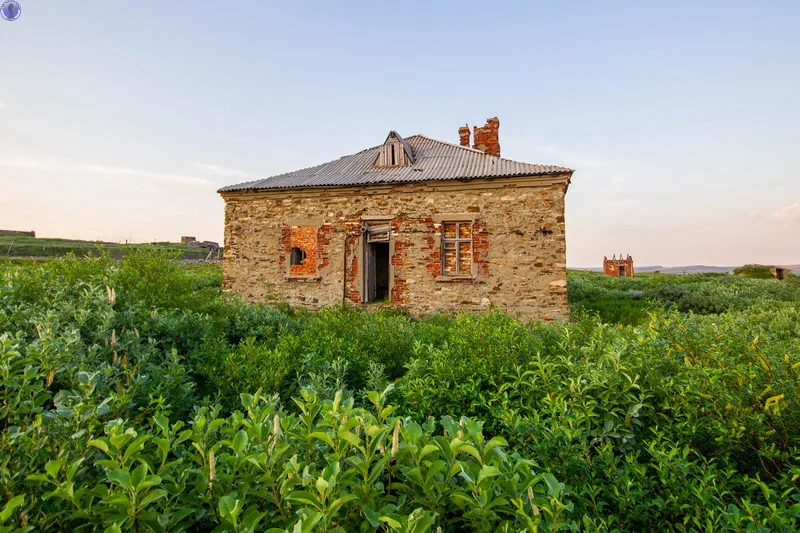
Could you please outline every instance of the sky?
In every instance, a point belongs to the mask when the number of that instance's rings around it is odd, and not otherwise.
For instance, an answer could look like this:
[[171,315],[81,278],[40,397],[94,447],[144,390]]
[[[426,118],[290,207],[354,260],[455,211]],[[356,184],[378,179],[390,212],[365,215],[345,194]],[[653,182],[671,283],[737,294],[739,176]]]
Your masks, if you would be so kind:
[[566,199],[568,266],[600,267],[604,255],[631,254],[637,265],[738,265],[750,263],[800,264],[800,2],[536,2],[327,2],[201,1],[137,2],[20,0],[22,14],[15,22],[0,22],[0,229],[35,230],[39,236],[142,242],[179,239],[182,234],[222,242],[224,203],[216,192],[219,187],[315,165],[382,143],[390,129],[458,143],[459,125],[482,125],[487,117],[499,116],[502,156],[521,161],[565,166],[576,169]]

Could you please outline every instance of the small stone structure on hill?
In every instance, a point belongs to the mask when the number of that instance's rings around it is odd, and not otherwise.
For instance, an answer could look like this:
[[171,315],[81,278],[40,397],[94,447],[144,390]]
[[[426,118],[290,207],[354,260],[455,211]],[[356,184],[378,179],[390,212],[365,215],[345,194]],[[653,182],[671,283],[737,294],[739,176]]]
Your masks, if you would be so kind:
[[0,236],[12,236],[27,237],[31,237],[35,238],[36,236],[35,231],[28,231],[6,230],[0,230]]
[[773,277],[778,280],[782,280],[786,278],[788,270],[784,268],[775,266],[771,266],[769,269]]
[[603,271],[605,275],[618,277],[621,276],[633,277],[634,273],[633,260],[629,254],[624,259],[621,253],[618,260],[616,254],[610,259],[604,256],[603,265]]

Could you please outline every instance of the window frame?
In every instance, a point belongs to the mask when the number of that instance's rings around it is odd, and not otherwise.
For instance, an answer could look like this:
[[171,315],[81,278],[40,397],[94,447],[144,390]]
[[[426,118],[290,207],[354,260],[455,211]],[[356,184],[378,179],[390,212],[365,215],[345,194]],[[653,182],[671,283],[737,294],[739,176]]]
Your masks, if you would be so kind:
[[[447,278],[470,278],[474,277],[474,220],[443,220],[441,223],[440,244],[441,248],[441,275]],[[470,272],[461,272],[461,249],[460,244],[466,242],[470,242]],[[448,251],[446,244],[454,244],[454,250],[456,253],[456,273],[450,273],[446,271],[446,251]],[[446,238],[445,226],[452,224],[456,225],[454,238]],[[468,224],[470,229],[469,238],[464,238],[460,237],[460,227]]]

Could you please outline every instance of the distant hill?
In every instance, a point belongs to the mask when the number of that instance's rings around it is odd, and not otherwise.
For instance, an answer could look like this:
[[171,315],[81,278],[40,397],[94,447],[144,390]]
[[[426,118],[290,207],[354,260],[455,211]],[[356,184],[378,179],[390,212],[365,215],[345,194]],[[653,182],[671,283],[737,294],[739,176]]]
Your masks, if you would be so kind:
[[25,235],[20,232],[4,231],[0,236],[0,260],[25,259],[50,259],[72,253],[79,257],[87,255],[97,255],[103,251],[114,257],[118,258],[135,249],[149,249],[168,250],[178,253],[182,260],[198,261],[210,258],[216,259],[218,255],[216,250],[209,256],[210,250],[186,244],[162,242],[145,244],[124,244],[108,242],[47,238],[36,238]]
[[[634,271],[640,273],[648,273],[659,272],[665,274],[688,274],[711,273],[727,273],[732,274],[735,267],[731,266],[690,265],[684,266],[667,267],[661,266],[634,266]],[[800,275],[800,264],[792,265],[777,265],[790,270],[794,273]],[[598,272],[602,272],[602,267],[594,268],[574,268],[574,270],[580,270]]]

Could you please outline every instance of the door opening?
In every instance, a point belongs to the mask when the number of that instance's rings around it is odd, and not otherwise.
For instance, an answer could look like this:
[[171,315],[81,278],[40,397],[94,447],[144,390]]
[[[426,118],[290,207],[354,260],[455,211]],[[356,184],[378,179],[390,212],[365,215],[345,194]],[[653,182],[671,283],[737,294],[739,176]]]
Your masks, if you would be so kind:
[[367,266],[365,273],[366,297],[366,302],[388,301],[389,297],[389,242],[374,242],[367,244]]
[[622,266],[619,266],[619,275],[621,276],[625,276],[626,274],[626,268],[624,265],[620,265]]

